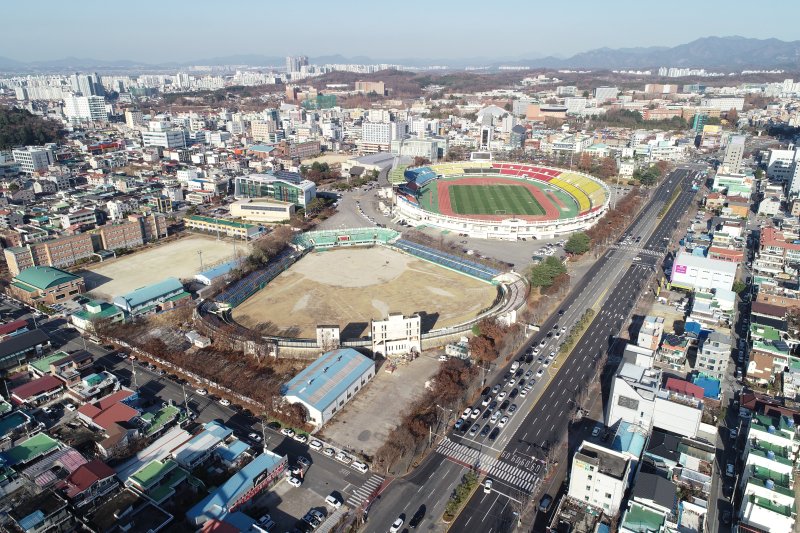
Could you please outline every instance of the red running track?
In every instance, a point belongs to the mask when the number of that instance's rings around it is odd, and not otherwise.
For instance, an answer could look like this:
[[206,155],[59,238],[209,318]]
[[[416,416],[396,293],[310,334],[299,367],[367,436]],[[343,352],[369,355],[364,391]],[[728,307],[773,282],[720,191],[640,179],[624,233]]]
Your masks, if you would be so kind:
[[[558,220],[561,214],[559,210],[542,190],[531,184],[521,180],[497,178],[464,178],[453,180],[437,180],[438,207],[441,214],[449,216],[473,219],[477,220],[498,221],[513,218],[529,221]],[[458,214],[453,211],[448,188],[453,185],[495,185],[497,184],[507,184],[526,187],[545,211],[545,214],[532,216],[528,215],[507,214],[503,215],[473,214],[468,215]]]

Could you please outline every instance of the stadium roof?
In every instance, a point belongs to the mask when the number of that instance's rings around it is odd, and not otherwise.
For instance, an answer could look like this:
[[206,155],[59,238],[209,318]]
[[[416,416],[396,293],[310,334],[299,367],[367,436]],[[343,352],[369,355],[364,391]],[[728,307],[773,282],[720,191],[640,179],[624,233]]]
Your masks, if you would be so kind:
[[301,401],[322,411],[334,401],[369,369],[374,368],[375,362],[352,348],[344,348],[330,351],[324,354],[282,387],[282,395],[295,397]]
[[80,277],[60,269],[46,266],[33,266],[23,270],[14,278],[15,282],[24,284],[39,290],[44,290],[80,279]]
[[174,291],[183,291],[183,284],[176,278],[170,277],[162,281],[148,286],[139,288],[122,296],[115,298],[114,303],[120,307],[131,309],[159,298]]

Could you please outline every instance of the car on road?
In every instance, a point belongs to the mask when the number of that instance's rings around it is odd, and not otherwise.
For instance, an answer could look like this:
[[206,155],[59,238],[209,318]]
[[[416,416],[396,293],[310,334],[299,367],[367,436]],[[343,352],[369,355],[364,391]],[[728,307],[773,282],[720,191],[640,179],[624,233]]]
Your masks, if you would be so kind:
[[529,391],[529,390],[527,387],[523,389],[522,390],[520,393],[520,397],[526,397]]
[[335,458],[336,460],[345,464],[348,464],[352,462],[352,458],[349,455],[342,451],[338,451],[340,452],[337,452]]
[[726,475],[729,477],[734,477],[735,472],[735,468],[733,463],[727,463],[726,468]]
[[517,410],[518,408],[517,404],[511,404],[507,410],[506,412],[509,416],[514,414]]
[[496,384],[491,390],[491,394],[494,395],[498,393],[500,391],[501,387],[499,384]]
[[562,327],[560,331],[562,332],[560,333],[565,333],[566,331],[566,327]]
[[505,386],[508,387],[513,387],[516,383],[516,379],[512,379],[508,381]]
[[500,432],[500,428],[496,427],[490,432],[488,438],[490,441],[494,441],[496,439]]
[[542,362],[542,366],[546,368],[548,367],[550,363],[550,359],[547,359]]
[[505,410],[508,406],[510,402],[508,401],[510,400],[505,400],[499,407],[500,410]]
[[499,419],[502,413],[500,412],[502,411],[497,411],[493,413],[490,419],[491,424],[492,423],[496,423]]
[[76,408],[74,404],[70,403],[66,403],[65,402],[64,407],[66,410],[71,412],[76,411]]
[[484,493],[489,493],[491,492],[493,483],[492,480],[487,478],[483,483]]
[[543,339],[539,344],[540,347],[544,347],[546,344],[546,340]]
[[202,388],[199,388],[195,390],[196,394],[203,396],[205,396],[208,394],[207,390]]
[[306,457],[302,456],[298,456],[297,459],[297,463],[302,466],[302,467],[307,468],[311,465],[310,459]]
[[230,406],[230,401],[224,398],[222,399],[221,399],[219,403],[223,406]]
[[299,488],[300,487],[302,483],[300,479],[296,477],[293,476],[288,479],[288,484],[293,487]]
[[736,440],[738,436],[738,429],[736,428],[730,428],[729,432],[729,436],[731,440]]
[[275,523],[272,519],[269,514],[262,516],[258,521],[258,525],[262,528],[268,531],[274,527]]
[[508,397],[511,399],[512,399],[516,398],[519,393],[519,389],[517,388],[515,388],[511,390]]
[[325,502],[328,506],[329,505],[335,509],[339,509],[341,507],[342,503],[339,499],[335,494],[330,494],[325,498]]
[[533,370],[529,370],[525,373],[524,378],[527,379],[528,379],[533,376]]
[[463,412],[461,416],[466,419],[467,418],[469,417],[472,411],[472,408],[466,408]]
[[487,397],[484,397],[481,403],[482,406],[488,406],[491,401],[491,397],[489,396],[485,396]]
[[412,517],[409,523],[409,527],[413,529],[420,525],[425,516],[427,509],[423,503],[418,509]]
[[598,425],[593,428],[592,433],[591,432],[592,437],[598,437],[600,433],[602,428]]
[[509,417],[507,416],[503,416],[498,423],[498,427],[501,428],[505,426],[509,419]]
[[552,505],[553,500],[551,496],[545,493],[540,500],[538,508],[541,512],[547,513]]
[[288,437],[292,437],[296,434],[295,433],[291,428],[285,428],[281,429],[280,433]]
[[314,450],[319,451],[322,447],[323,446],[321,442],[315,439],[316,440],[312,440],[309,444],[309,447]]
[[402,527],[404,523],[404,517],[402,516],[396,519],[392,524],[389,530],[390,533],[395,533],[399,532]]

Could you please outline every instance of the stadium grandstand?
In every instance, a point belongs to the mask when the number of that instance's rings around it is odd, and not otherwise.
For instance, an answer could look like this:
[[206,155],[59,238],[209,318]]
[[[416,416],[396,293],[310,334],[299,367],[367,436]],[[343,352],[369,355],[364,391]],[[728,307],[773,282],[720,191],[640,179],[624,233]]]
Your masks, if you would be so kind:
[[351,246],[381,244],[386,244],[399,237],[399,233],[390,229],[374,227],[359,228],[338,230],[327,230],[313,231],[300,234],[294,240],[294,244],[298,247],[303,249],[314,248],[327,248],[335,246]]
[[214,299],[218,302],[226,304],[233,308],[239,305],[251,296],[263,288],[278,275],[286,270],[300,258],[304,254],[291,250],[286,250],[273,258],[264,269],[252,272],[243,278],[231,284]]
[[502,273],[500,271],[472,261],[403,239],[400,239],[391,244],[392,246],[407,253],[444,267],[470,276],[488,282]]
[[[490,161],[464,161],[437,164],[404,170],[405,183],[396,188],[398,216],[413,225],[427,225],[480,238],[515,240],[523,238],[552,238],[589,228],[608,210],[609,190],[603,183],[589,175],[571,171],[522,163]],[[505,187],[505,193],[492,194],[491,187]],[[515,186],[519,192],[508,194],[509,188]],[[465,192],[465,188],[473,187],[475,192]]]

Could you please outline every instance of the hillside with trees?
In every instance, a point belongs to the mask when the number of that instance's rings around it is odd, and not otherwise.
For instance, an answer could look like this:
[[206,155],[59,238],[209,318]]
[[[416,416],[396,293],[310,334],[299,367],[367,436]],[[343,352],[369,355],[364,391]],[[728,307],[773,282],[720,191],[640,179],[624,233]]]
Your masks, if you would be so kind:
[[59,141],[63,136],[63,130],[57,122],[35,115],[26,110],[6,107],[0,107],[0,149],[9,149],[17,146],[36,145],[42,145],[46,143]]

